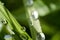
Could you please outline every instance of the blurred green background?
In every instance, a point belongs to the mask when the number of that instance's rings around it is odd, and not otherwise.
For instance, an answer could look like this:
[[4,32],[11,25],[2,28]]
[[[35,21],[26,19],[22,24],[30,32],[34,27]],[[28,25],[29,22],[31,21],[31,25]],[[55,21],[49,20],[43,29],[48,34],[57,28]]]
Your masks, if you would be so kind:
[[[40,16],[39,17],[42,28],[43,31],[46,37],[46,40],[60,40],[60,0],[38,0],[39,2],[39,3],[35,0],[34,0],[36,8],[40,8],[37,10],[41,12],[39,14]],[[22,26],[24,26],[28,27],[28,24],[26,16],[25,9],[23,4],[23,0],[1,0],[4,4],[7,9],[10,10],[10,11],[13,15],[18,21]],[[41,9],[41,10],[40,11],[40,9]]]

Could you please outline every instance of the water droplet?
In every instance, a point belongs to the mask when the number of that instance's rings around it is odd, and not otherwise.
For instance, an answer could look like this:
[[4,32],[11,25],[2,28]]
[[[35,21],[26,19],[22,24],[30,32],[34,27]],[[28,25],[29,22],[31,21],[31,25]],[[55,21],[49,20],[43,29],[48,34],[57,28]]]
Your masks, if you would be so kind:
[[40,40],[45,40],[45,35],[42,33],[38,33],[37,36],[37,38],[35,39]]
[[40,33],[41,37],[42,40],[45,40],[45,35],[42,33]]
[[23,27],[23,31],[26,31],[26,29],[27,28]]
[[33,4],[33,0],[27,0],[27,5],[30,6]]
[[34,10],[32,13],[32,18],[34,19],[38,19],[38,11]]
[[7,19],[6,21],[5,19],[1,21],[2,23],[6,25],[7,23]]
[[12,36],[10,35],[5,35],[4,38],[6,40],[12,40]]

